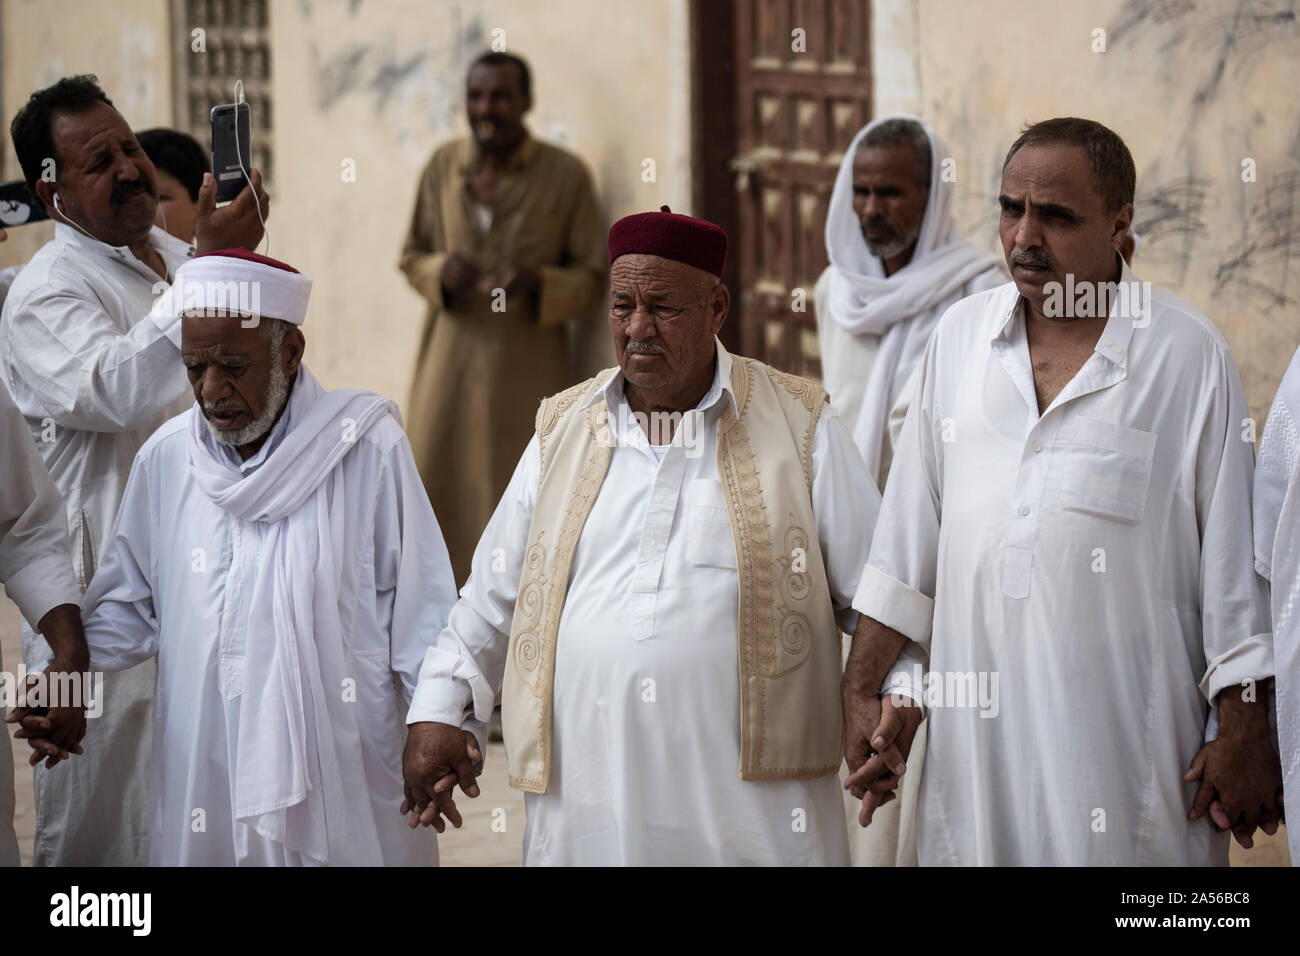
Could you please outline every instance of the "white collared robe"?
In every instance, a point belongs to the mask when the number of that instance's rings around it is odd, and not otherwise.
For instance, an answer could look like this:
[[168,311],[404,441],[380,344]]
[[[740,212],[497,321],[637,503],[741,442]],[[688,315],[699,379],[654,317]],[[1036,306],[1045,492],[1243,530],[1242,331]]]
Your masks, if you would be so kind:
[[[959,302],[944,316],[926,350],[915,396],[886,490],[868,565],[853,606],[929,648],[929,740],[920,789],[918,839],[921,864],[1225,865],[1228,839],[1205,820],[1186,819],[1197,785],[1181,780],[1206,737],[1208,704],[1222,689],[1272,676],[1272,656],[1265,590],[1252,562],[1250,524],[1253,447],[1242,427],[1248,415],[1233,355],[1211,322],[1185,302],[1154,288],[1150,313],[1139,319],[1112,312],[1093,353],[1043,414],[1039,414],[1019,294],[1012,283]],[[972,705],[968,675],[984,685],[989,706]]]
[[[150,791],[151,865],[295,865],[306,861],[233,818],[232,798],[241,697],[224,694],[232,673],[248,683],[259,676],[242,670],[254,576],[274,571],[264,559],[271,525],[241,520],[214,504],[191,477],[186,454],[193,409],[165,424],[140,450],[105,555],[85,600],[85,625],[94,669],[117,670],[157,654],[158,676]],[[432,865],[437,859],[433,830],[410,830],[399,811],[403,796],[401,757],[405,739],[404,718],[425,651],[442,628],[455,595],[447,551],[399,422],[389,417],[366,432],[326,480],[336,500],[345,542],[333,559],[339,572],[338,602],[354,684],[339,687],[329,706],[361,708],[362,738],[347,772],[353,785],[368,792],[373,818],[353,824],[376,829],[384,865]],[[297,388],[263,448],[238,467],[247,474],[267,460],[293,421],[301,388]]]
[[[64,498],[74,565],[83,591],[93,575],[108,536],[136,452],[162,421],[186,407],[189,385],[179,354],[180,320],[155,307],[157,293],[169,285],[125,247],[113,247],[93,240],[66,224],[56,223],[53,237],[20,272],[10,288],[0,319],[0,379],[25,417],[51,475]],[[82,757],[47,771],[42,764],[35,769],[36,826],[35,865],[144,865],[148,857],[146,784],[154,669],[151,661],[130,672],[106,678],[103,715],[89,724]],[[171,274],[190,256],[190,246],[153,226],[148,240]],[[50,655],[47,643],[31,629],[23,630],[24,659],[29,670]]]
[[[847,865],[849,855],[837,776],[801,781],[743,781],[739,776],[738,572],[717,466],[716,428],[726,402],[733,402],[730,355],[718,343],[716,380],[670,446],[652,447],[627,406],[620,373],[591,400],[605,403],[616,441],[608,470],[576,549],[557,639],[550,781],[546,795],[526,794],[525,865],[783,864],[790,865]],[[536,436],[525,451],[474,556],[472,573],[437,645],[428,652],[408,722],[427,720],[461,725],[464,715],[487,719],[502,684],[511,623],[541,467]],[[847,602],[865,560],[879,496],[843,424],[828,405],[819,419],[812,444],[813,509],[837,622],[848,631],[857,625]]]

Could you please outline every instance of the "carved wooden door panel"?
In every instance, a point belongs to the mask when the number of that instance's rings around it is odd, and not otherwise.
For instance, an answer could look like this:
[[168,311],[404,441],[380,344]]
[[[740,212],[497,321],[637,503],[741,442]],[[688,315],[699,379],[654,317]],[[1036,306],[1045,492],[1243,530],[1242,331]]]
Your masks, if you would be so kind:
[[824,227],[828,202],[838,167],[856,132],[872,114],[868,0],[734,0],[734,22],[737,149],[730,163],[737,193],[739,344],[742,352],[793,373],[820,376],[813,296],[815,281],[826,264]]

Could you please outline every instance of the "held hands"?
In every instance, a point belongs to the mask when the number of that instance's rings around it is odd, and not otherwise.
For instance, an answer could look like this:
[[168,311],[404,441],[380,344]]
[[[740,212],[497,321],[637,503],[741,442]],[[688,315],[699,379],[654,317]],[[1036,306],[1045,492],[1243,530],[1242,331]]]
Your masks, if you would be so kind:
[[[1253,846],[1253,834],[1257,826],[1270,836],[1276,833],[1283,816],[1282,803],[1282,780],[1279,760],[1272,747],[1266,714],[1260,712],[1262,717],[1236,723],[1230,728],[1223,724],[1217,739],[1204,745],[1193,759],[1184,782],[1200,781],[1188,819],[1198,820],[1208,811],[1212,822],[1219,831],[1230,830],[1239,844],[1247,850]],[[1226,712],[1221,701],[1221,716]]]
[[[263,222],[270,219],[269,197],[262,186],[261,172],[254,168],[248,171],[252,186],[246,185],[233,201],[220,208],[216,206],[217,181],[211,174],[206,172],[199,191],[196,227],[196,252],[200,254],[231,248],[255,249],[264,235]],[[258,215],[259,205],[261,214],[260,221]]]
[[474,735],[451,725],[434,722],[419,722],[410,725],[403,755],[404,800],[399,811],[404,815],[409,814],[408,824],[413,829],[420,825],[433,826],[440,833],[445,831],[444,815],[458,829],[463,823],[452,796],[454,786],[459,785],[464,793],[472,799],[480,794],[475,778],[482,768],[482,755]]
[[70,687],[70,682],[52,679],[53,675],[80,673],[86,669],[71,662],[56,658],[41,675],[33,674],[27,676],[23,695],[19,700],[34,702],[13,708],[4,718],[4,723],[16,723],[21,726],[14,734],[15,738],[26,739],[33,752],[29,757],[29,764],[34,767],[44,759],[46,768],[51,769],[74,754],[80,755],[84,752],[80,744],[87,730],[84,701],[68,706],[47,707],[43,704],[50,699],[53,686]]
[[897,797],[896,790],[906,769],[906,759],[922,718],[920,708],[909,698],[899,695],[886,695],[882,698],[874,695],[851,694],[846,691],[844,697],[846,725],[846,759],[851,773],[843,785],[854,797],[862,800],[863,806],[859,814],[859,824],[865,828],[871,823],[875,810]]

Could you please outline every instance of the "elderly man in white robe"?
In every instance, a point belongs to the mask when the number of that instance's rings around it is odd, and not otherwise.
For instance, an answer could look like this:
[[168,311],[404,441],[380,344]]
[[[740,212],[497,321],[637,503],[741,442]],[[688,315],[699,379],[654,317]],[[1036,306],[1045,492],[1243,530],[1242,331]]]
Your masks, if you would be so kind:
[[[1274,642],[1276,739],[1279,749],[1284,791],[1293,805],[1300,802],[1294,795],[1300,794],[1300,615],[1296,615],[1300,591],[1300,471],[1300,350],[1296,351],[1284,376],[1266,419],[1255,476],[1254,497],[1254,553],[1257,572],[1271,583],[1271,605]],[[1300,865],[1300,820],[1286,827],[1292,865]],[[1261,827],[1271,835],[1275,832],[1275,816],[1261,819]]]
[[[88,668],[87,651],[82,631],[79,605],[81,594],[73,572],[61,497],[47,472],[24,419],[4,388],[0,385],[0,581],[26,621],[44,638],[54,655],[47,669],[45,691],[40,701],[25,698],[27,683],[4,671],[0,680],[7,703],[13,707],[6,715],[5,723],[23,723],[16,736],[37,740],[33,763],[45,756],[50,766],[71,754],[83,752],[78,743],[86,731],[83,702],[52,699],[60,686],[71,691],[80,684],[49,680],[54,674],[85,674]],[[20,854],[13,827],[15,800],[12,751],[7,728],[0,728],[0,866],[18,866]]]
[[[824,382],[842,419],[848,422],[871,474],[883,490],[893,456],[894,441],[906,411],[908,384],[932,330],[948,307],[966,296],[1003,284],[1008,278],[995,256],[963,240],[953,214],[955,179],[945,164],[952,162],[943,143],[927,122],[901,113],[876,119],[856,134],[837,175],[828,209],[825,236],[829,264],[815,286],[815,309]],[[925,726],[920,727],[911,756],[914,773],[902,781],[897,802],[881,809],[869,830],[851,826],[854,865],[916,865],[915,826],[916,785],[924,755]],[[861,793],[846,796],[846,810],[853,821],[860,811]],[[866,756],[849,754],[850,769],[855,769]]]
[[889,413],[898,401],[934,327],[947,308],[964,297],[1003,284],[1008,278],[995,256],[962,239],[953,212],[955,185],[949,154],[934,130],[920,118],[901,114],[878,118],[859,131],[843,160],[830,199],[824,233],[829,264],[817,281],[814,294],[823,379],[842,419],[849,424],[873,477],[883,490],[893,453],[888,426]]
[[[1220,865],[1227,863],[1229,827],[1244,843],[1260,821],[1276,815],[1280,772],[1269,740],[1265,686],[1274,671],[1265,589],[1253,566],[1250,528],[1253,446],[1241,427],[1247,408],[1234,360],[1215,325],[1188,304],[1135,278],[1117,251],[1132,220],[1135,171],[1129,150],[1115,133],[1094,121],[1066,117],[1029,126],[1011,147],[1002,171],[1000,233],[1014,282],[965,300],[948,310],[927,346],[864,575],[853,601],[866,623],[854,640],[845,677],[846,702],[873,696],[900,647],[918,643],[931,655],[922,698],[931,715],[917,821],[921,864]],[[865,823],[898,776],[881,765],[906,754],[919,711],[886,698],[877,728],[851,721],[848,739],[871,738],[877,752],[850,781],[871,788],[861,812]]]
[[[111,537],[83,605],[92,668],[120,671],[157,654],[158,682],[152,762],[150,863],[164,865],[416,865],[436,862],[436,842],[408,831],[400,817],[403,720],[425,651],[436,639],[455,597],[449,555],[423,489],[394,403],[371,392],[323,389],[301,361],[310,281],[283,263],[237,249],[196,257],[181,268],[165,299],[183,317],[181,356],[194,392],[195,406],[157,430],[138,454]],[[235,314],[228,301],[231,289],[251,290],[254,320]]]
[[[84,591],[104,550],[135,454],[160,423],[182,410],[187,383],[179,359],[179,318],[153,311],[158,295],[193,250],[152,224],[158,201],[156,172],[129,127],[91,76],[69,77],[33,94],[10,126],[15,150],[29,186],[54,220],[54,238],[39,250],[13,281],[0,318],[0,379],[24,416],[64,501],[77,581]],[[149,661],[131,671],[106,677],[102,715],[89,724],[84,758],[35,774],[36,832],[35,865],[144,865],[148,858],[147,760],[151,743],[150,710],[156,675]],[[251,170],[252,185],[221,210],[215,207],[216,181],[209,176],[201,192],[197,231],[199,252],[235,246],[256,247],[269,206],[257,170]],[[23,630],[24,658],[29,671],[50,652],[40,635]]]
[[840,628],[854,630],[849,591],[864,564],[879,497],[846,430],[817,385],[725,351],[717,339],[731,300],[721,277],[727,244],[722,229],[664,209],[621,219],[610,231],[611,295],[609,322],[620,366],[541,403],[533,437],[474,555],[472,573],[437,645],[428,652],[409,719],[406,786],[412,826],[455,812],[452,785],[476,795],[468,720],[485,721],[500,696],[510,783],[526,793],[525,865],[847,864],[849,857],[837,773],[841,761]]

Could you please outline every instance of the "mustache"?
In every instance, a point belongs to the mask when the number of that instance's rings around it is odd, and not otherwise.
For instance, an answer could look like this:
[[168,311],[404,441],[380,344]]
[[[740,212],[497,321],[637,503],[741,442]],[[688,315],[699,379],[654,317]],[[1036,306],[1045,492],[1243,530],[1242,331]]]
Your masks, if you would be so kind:
[[887,221],[879,217],[864,221],[860,224],[860,228],[864,232],[869,229],[884,229],[892,233],[894,231]]
[[205,411],[245,410],[243,405],[233,400],[223,400],[213,403],[204,403],[203,407]]
[[665,354],[666,350],[661,346],[630,340],[626,344],[625,351],[629,353],[661,354]]
[[156,198],[156,193],[146,177],[140,176],[136,180],[119,182],[115,184],[110,195],[110,208],[116,211],[124,202],[141,192]]
[[1031,248],[1027,250],[1014,250],[1010,255],[1009,260],[1012,265],[1022,265],[1041,266],[1047,268],[1054,268],[1055,263],[1049,255],[1042,251]]

